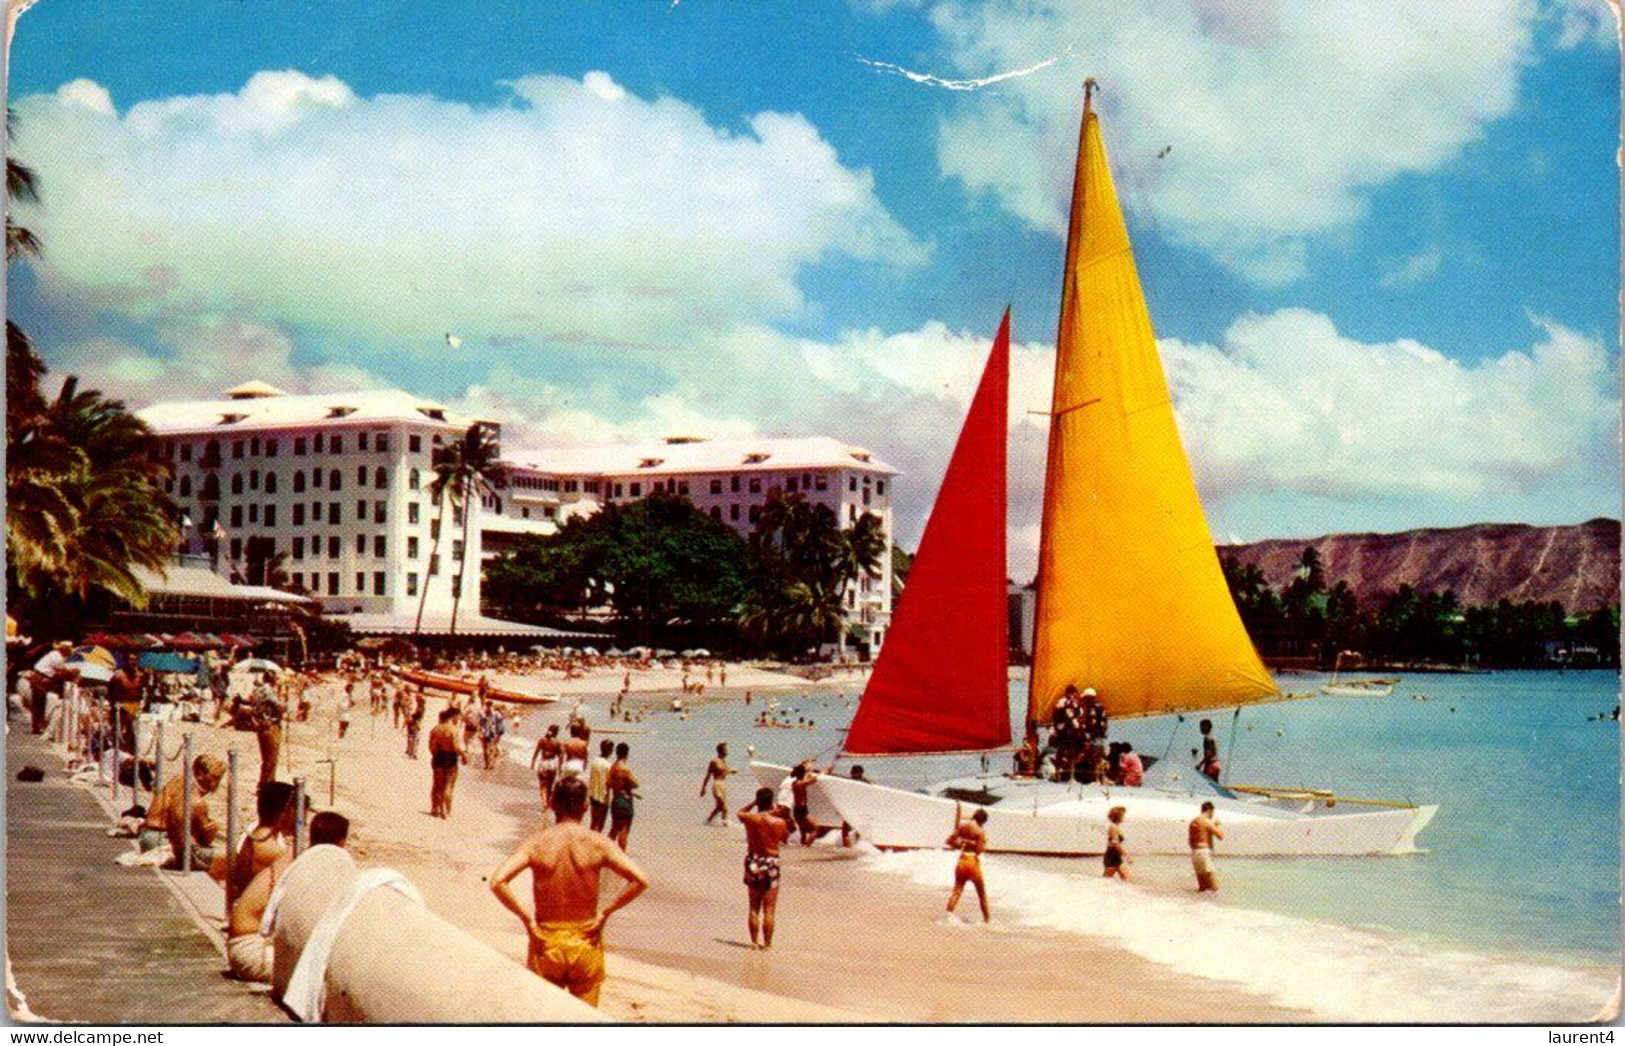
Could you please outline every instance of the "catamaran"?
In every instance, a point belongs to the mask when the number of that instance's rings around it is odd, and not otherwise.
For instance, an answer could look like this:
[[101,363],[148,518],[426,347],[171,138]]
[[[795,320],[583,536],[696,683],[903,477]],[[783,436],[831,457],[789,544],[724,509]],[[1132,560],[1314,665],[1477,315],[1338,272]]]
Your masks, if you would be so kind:
[[[1071,208],[1052,399],[1026,730],[1034,738],[1067,686],[1094,689],[1110,718],[1180,714],[1284,699],[1243,627],[1220,567],[1179,434],[1124,220],[1111,178],[1090,82],[1086,86]],[[1011,739],[1006,611],[1006,461],[1010,316],[1005,313],[882,651],[841,749],[846,757],[1008,752]],[[814,819],[847,823],[878,848],[938,848],[970,806],[986,809],[988,849],[1065,856],[1103,853],[1110,808],[1125,806],[1137,853],[1187,854],[1187,826],[1205,800],[1214,803],[1229,855],[1377,855],[1409,852],[1438,807],[1342,798],[1321,789],[1225,786],[1163,762],[1137,787],[1067,782],[992,772],[946,781],[916,792],[828,773],[809,789]],[[752,766],[761,784],[776,788],[787,769],[760,762]]]
[[1333,673],[1329,681],[1320,688],[1321,693],[1328,696],[1389,697],[1400,680],[1396,678],[1351,679],[1341,679],[1341,671],[1344,660],[1351,656],[1358,661],[1360,655],[1347,651],[1339,651],[1334,661]]

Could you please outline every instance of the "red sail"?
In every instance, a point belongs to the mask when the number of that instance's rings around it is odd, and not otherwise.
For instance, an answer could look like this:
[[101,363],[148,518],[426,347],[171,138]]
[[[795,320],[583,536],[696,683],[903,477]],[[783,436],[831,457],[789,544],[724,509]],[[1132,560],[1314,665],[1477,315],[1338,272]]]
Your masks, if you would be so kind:
[[999,747],[1010,741],[1007,671],[1006,484],[1009,335],[1010,316],[1007,310],[948,468],[881,653],[849,731],[844,750],[853,756],[979,750]]

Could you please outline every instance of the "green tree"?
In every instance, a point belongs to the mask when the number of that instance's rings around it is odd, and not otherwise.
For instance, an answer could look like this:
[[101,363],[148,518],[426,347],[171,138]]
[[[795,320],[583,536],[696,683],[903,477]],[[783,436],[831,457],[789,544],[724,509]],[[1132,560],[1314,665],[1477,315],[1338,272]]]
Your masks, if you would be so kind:
[[751,597],[741,609],[741,623],[748,633],[771,645],[796,651],[832,639],[843,647],[849,629],[847,602],[850,588],[863,577],[879,578],[887,549],[882,521],[872,513],[864,513],[851,527],[842,529],[832,508],[807,501],[804,495],[773,493],[764,505],[749,543],[757,563]]
[[423,618],[430,587],[439,571],[439,551],[445,532],[444,519],[448,505],[452,508],[454,525],[461,525],[461,558],[451,569],[453,602],[449,632],[454,635],[467,571],[480,569],[478,558],[471,555],[468,538],[472,515],[472,502],[491,492],[500,454],[495,432],[477,421],[463,432],[459,439],[436,450],[433,456],[434,477],[427,488],[437,511],[432,531],[429,565],[420,593],[420,602],[414,627],[414,636],[421,634]]

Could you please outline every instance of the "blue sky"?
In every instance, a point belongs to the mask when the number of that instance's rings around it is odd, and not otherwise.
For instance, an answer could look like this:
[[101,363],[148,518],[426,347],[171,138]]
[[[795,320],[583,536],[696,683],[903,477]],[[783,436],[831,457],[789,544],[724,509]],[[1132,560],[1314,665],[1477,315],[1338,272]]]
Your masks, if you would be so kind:
[[[1557,523],[1617,512],[1618,56],[1603,3],[1477,0],[1410,13],[1390,4],[1315,7],[1229,0],[1107,5],[940,2],[407,4],[42,2],[23,18],[12,60],[18,157],[39,167],[45,205],[25,216],[48,243],[44,262],[12,274],[12,307],[50,360],[138,401],[210,393],[256,370],[292,387],[395,383],[510,419],[511,442],[594,442],[705,427],[718,433],[822,431],[868,445],[904,469],[902,532],[918,533],[998,312],[1015,305],[1016,410],[1042,407],[1063,243],[1057,233],[1084,74],[1101,77],[1107,137],[1189,447],[1217,537],[1243,538],[1510,519]],[[1012,569],[1031,555],[1040,434],[1013,415]],[[983,77],[1055,59],[1051,66],[976,90],[945,90],[875,69],[859,57],[946,77]],[[448,360],[439,336],[455,327],[466,355]]]

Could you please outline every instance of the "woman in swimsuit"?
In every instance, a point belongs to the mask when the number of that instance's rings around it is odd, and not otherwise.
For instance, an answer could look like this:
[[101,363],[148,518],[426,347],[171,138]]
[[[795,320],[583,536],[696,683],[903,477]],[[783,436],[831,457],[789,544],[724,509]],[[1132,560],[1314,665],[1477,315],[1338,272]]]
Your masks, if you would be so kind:
[[977,809],[970,822],[960,821],[961,810],[956,806],[956,827],[946,841],[947,846],[958,849],[961,853],[955,868],[955,884],[946,908],[950,913],[954,911],[967,883],[974,885],[985,922],[991,922],[980,858],[986,847],[986,837],[984,826],[988,817],[986,809]]
[[1103,855],[1104,877],[1117,877],[1125,881],[1130,879],[1126,867],[1129,862],[1124,845],[1124,835],[1121,827],[1127,809],[1122,806],[1115,806],[1108,812],[1108,820],[1107,845]]

